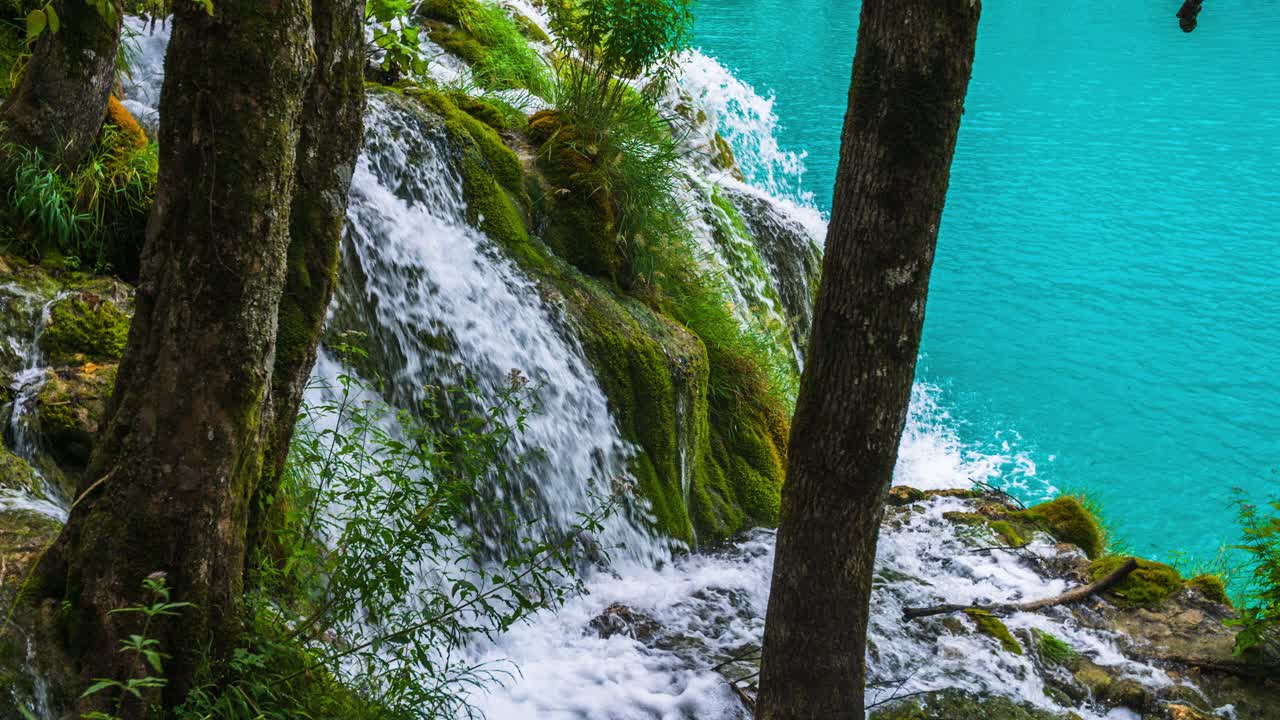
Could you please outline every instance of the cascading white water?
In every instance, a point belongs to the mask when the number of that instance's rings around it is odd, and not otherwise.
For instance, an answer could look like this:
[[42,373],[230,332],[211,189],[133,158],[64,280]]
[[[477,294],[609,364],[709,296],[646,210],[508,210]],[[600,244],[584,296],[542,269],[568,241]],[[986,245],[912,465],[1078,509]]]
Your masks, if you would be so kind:
[[46,296],[15,283],[0,284],[0,301],[7,316],[23,320],[3,339],[7,346],[5,350],[17,367],[12,379],[10,389],[13,393],[13,400],[3,408],[7,414],[4,429],[7,443],[15,454],[30,465],[39,485],[35,488],[0,488],[0,509],[32,511],[65,521],[67,502],[60,489],[47,481],[36,468],[40,437],[34,425],[34,413],[37,397],[46,382],[48,370],[40,351],[40,336],[47,325],[50,307],[60,298]]
[[[631,447],[621,438],[605,398],[566,323],[491,240],[467,224],[458,159],[453,157],[442,126],[431,124],[412,111],[375,96],[366,115],[365,149],[354,174],[348,217],[348,276],[359,276],[361,283],[348,282],[338,305],[356,303],[365,306],[383,353],[395,357],[389,379],[396,402],[409,407],[422,400],[421,385],[458,379],[454,365],[460,365],[491,398],[503,391],[514,368],[532,380],[540,409],[515,442],[537,458],[525,468],[524,485],[514,497],[506,487],[493,490],[513,504],[529,493],[537,493],[536,517],[565,529],[593,507],[592,489],[606,496],[614,479],[625,478]],[[663,545],[638,525],[618,516],[596,540],[625,554],[654,561],[664,556]]]

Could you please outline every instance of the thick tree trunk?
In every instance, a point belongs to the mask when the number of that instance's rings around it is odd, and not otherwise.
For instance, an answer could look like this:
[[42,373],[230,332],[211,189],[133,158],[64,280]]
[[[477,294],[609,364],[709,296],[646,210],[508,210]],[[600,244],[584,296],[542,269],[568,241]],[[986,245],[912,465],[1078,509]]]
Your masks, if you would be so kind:
[[[194,603],[177,618],[153,624],[150,633],[173,658],[166,666],[165,706],[175,707],[190,689],[202,654],[217,663],[237,637],[250,494],[262,468],[266,409],[275,358],[277,316],[284,284],[300,119],[313,61],[309,0],[218,0],[211,18],[195,3],[177,4],[162,96],[160,178],[145,248],[135,316],[106,422],[80,491],[82,495],[57,543],[41,564],[45,594],[71,604],[65,614],[65,640],[83,678],[132,678],[152,673],[118,649],[122,638],[139,631],[141,621],[133,614],[109,614],[114,609],[143,604],[142,582],[150,573],[165,572],[175,601]],[[130,700],[124,717],[141,718],[144,710]],[[105,696],[91,696],[83,709],[101,709]]]
[[905,421],[921,334],[935,244],[972,63],[980,6],[977,0],[864,0],[822,279],[808,357],[792,429],[771,594],[766,621],[762,671],[756,717],[765,720],[863,720],[866,636],[872,573],[879,527]]
[[305,101],[296,165],[285,288],[279,310],[278,335],[271,393],[272,420],[268,428],[262,475],[250,507],[249,541],[252,552],[266,545],[274,496],[278,489],[302,396],[316,359],[317,343],[336,284],[341,239],[352,175],[363,137],[364,90],[362,45],[364,0],[314,0],[312,20],[316,36],[317,69]]
[[[115,72],[116,57],[120,39],[120,18],[108,22],[83,0],[62,0],[53,4],[61,20],[59,32],[46,30],[35,43],[29,62],[18,86],[0,108],[0,140],[38,149],[51,164],[74,170],[94,143],[102,123]],[[6,187],[12,182],[9,162],[4,162],[4,174],[0,187]]]

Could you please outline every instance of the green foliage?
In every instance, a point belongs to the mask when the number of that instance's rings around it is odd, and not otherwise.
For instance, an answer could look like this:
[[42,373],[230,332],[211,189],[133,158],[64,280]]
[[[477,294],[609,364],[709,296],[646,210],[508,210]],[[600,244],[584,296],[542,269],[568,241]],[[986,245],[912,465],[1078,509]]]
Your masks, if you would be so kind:
[[570,119],[589,143],[599,140],[611,129],[615,116],[625,112],[631,87],[626,81],[643,78],[647,83],[642,92],[645,100],[653,101],[676,68],[679,53],[687,47],[692,32],[692,0],[581,0],[571,3],[550,3],[551,30],[557,39],[557,48],[566,59],[557,81],[556,106]]
[[1238,493],[1237,504],[1238,519],[1243,529],[1243,540],[1236,548],[1245,554],[1244,589],[1236,624],[1240,629],[1236,639],[1236,653],[1241,654],[1256,651],[1280,658],[1280,501],[1270,503],[1270,508],[1278,514],[1268,514],[1257,506],[1246,501],[1242,495]]
[[[17,159],[9,210],[13,224],[26,229],[25,240],[18,249],[32,256],[51,250],[65,257],[77,259],[97,271],[107,270],[117,258],[137,253],[146,219],[153,199],[158,168],[158,148],[130,129],[105,123],[98,144],[75,172],[47,164],[38,150],[10,145],[3,149]],[[123,242],[135,243],[132,249],[118,246]]]
[[[1105,593],[1117,606],[1124,608],[1143,608],[1154,609],[1183,587],[1183,581],[1177,570],[1165,564],[1138,559],[1137,568],[1120,582]],[[1091,562],[1087,572],[1091,582],[1095,582],[1116,571],[1127,561],[1127,556],[1110,555]]]
[[149,605],[112,609],[110,614],[136,614],[145,618],[140,633],[132,634],[122,640],[118,652],[134,656],[140,661],[140,667],[145,667],[148,674],[130,678],[118,679],[112,678],[96,679],[80,696],[85,698],[102,693],[112,694],[115,700],[113,712],[94,711],[81,715],[82,720],[120,720],[124,703],[131,697],[141,704],[147,704],[149,695],[167,684],[164,674],[163,662],[170,657],[161,650],[159,641],[148,636],[151,626],[157,618],[177,617],[182,609],[192,607],[191,603],[171,601],[165,574],[157,572],[146,578],[142,585],[151,601]]
[[539,610],[556,606],[579,588],[572,551],[582,533],[597,531],[613,504],[607,501],[572,528],[560,530],[511,518],[506,537],[510,550],[504,563],[480,563],[481,540],[462,529],[469,518],[503,511],[483,491],[503,482],[511,466],[508,447],[532,410],[527,381],[514,372],[508,388],[486,406],[473,385],[429,389],[432,399],[415,413],[397,412],[379,402],[360,379],[343,374],[335,387],[321,389],[327,400],[306,408],[297,429],[280,495],[268,502],[280,515],[269,554],[257,569],[262,588],[248,597],[248,615],[260,620],[234,661],[232,682],[213,683],[192,693],[181,719],[268,720],[302,717],[371,717],[412,720],[466,715],[465,691],[485,685],[504,673],[503,667],[471,666],[457,652],[471,637],[493,637]]

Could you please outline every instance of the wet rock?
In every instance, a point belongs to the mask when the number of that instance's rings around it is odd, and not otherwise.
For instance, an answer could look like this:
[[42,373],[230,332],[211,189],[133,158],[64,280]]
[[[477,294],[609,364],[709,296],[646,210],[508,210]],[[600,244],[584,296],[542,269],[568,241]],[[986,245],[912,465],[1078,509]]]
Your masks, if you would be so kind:
[[651,642],[662,628],[656,620],[625,605],[615,603],[606,608],[600,615],[590,621],[589,625],[602,640],[619,635],[631,638],[643,643]]
[[19,600],[19,594],[29,574],[31,565],[54,539],[60,524],[46,516],[25,510],[0,511],[0,605],[8,614],[8,621],[0,625],[0,717],[18,720],[37,707],[36,700],[51,710],[50,717],[67,717],[60,711],[70,707],[76,680],[70,671],[70,664],[60,659],[51,635],[50,608],[35,608]]
[[900,507],[921,501],[926,497],[925,492],[906,486],[895,486],[889,489],[888,504],[895,507]]
[[105,405],[114,387],[117,366],[87,363],[81,366],[47,371],[48,376],[36,399],[36,413],[39,428],[44,437],[44,446],[58,463],[73,473],[82,469],[88,461],[98,429],[104,418]]
[[35,472],[28,463],[4,448],[0,446],[0,489],[21,491],[40,497],[42,484]]
[[1073,720],[1079,717],[1072,714],[1059,714],[1001,697],[991,696],[985,697],[954,690],[945,690],[903,700],[872,711],[868,720]]

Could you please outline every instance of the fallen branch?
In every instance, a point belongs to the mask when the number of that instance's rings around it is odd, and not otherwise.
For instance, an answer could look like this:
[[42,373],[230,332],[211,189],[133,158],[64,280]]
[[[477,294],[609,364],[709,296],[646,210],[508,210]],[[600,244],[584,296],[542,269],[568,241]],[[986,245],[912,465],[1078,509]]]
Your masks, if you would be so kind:
[[1029,612],[1082,601],[1094,594],[1104,591],[1124,580],[1137,566],[1137,559],[1130,558],[1119,568],[1105,577],[1093,583],[1075,588],[1055,597],[1020,603],[1007,603],[991,605],[961,605],[951,604],[920,608],[906,608],[903,613],[906,620],[972,610],[995,613],[1025,611]]
[[991,493],[1003,496],[1023,510],[1027,509],[1026,505],[1019,499],[1006,491],[984,482],[975,480],[970,480],[973,484]]

